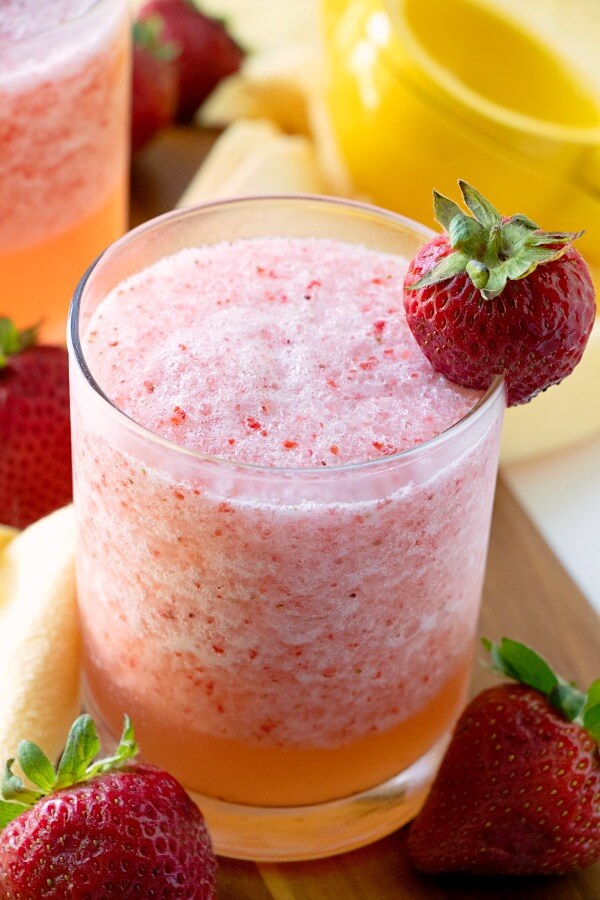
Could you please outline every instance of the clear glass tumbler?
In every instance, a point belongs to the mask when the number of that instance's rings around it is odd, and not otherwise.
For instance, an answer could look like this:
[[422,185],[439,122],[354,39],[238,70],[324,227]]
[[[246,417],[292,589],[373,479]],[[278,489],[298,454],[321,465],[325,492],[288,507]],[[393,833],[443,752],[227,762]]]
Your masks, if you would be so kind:
[[9,0],[0,7],[0,286],[2,290],[0,313],[14,319],[20,328],[41,322],[44,338],[63,343],[70,297],[83,270],[126,229],[129,151],[130,66],[129,61],[129,14],[127,0],[48,0],[41,2]]
[[486,556],[504,401],[503,383],[498,380],[465,418],[429,442],[381,460],[321,469],[262,468],[198,454],[153,434],[118,410],[95,382],[82,351],[81,337],[92,313],[108,292],[125,278],[180,249],[260,236],[327,237],[354,244],[410,258],[431,232],[395,214],[358,204],[321,198],[281,197],[234,200],[169,214],[140,227],[115,244],[85,276],[76,293],[69,322],[76,515],[78,522],[77,578],[85,648],[84,698],[105,736],[116,736],[125,711],[133,717],[145,759],[170,769],[199,801],[219,853],[240,858],[282,860],[326,856],[366,844],[398,827],[416,814],[467,693]]

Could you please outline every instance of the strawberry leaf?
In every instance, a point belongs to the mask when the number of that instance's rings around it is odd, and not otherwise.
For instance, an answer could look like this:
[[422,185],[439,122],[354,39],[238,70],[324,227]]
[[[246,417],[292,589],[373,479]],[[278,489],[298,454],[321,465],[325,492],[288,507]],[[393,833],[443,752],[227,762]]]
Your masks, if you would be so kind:
[[17,329],[13,322],[7,318],[0,318],[0,364],[5,365],[8,356],[16,354],[20,347],[19,334]]
[[17,354],[28,347],[36,343],[38,326],[19,331],[11,320],[5,317],[0,317],[0,369],[4,368],[9,362],[9,357]]
[[587,696],[586,710],[587,710],[596,705],[600,704],[600,679],[598,679],[593,682],[588,691]]
[[585,728],[598,743],[600,743],[600,702],[590,707],[586,708],[583,718],[583,723]]
[[98,774],[118,768],[120,765],[136,756],[138,752],[138,746],[135,740],[134,731],[131,721],[127,715],[124,716],[124,725],[119,744],[113,756],[102,759],[98,761],[87,769],[86,778],[91,778]]
[[512,280],[517,280],[526,276],[536,266],[537,257],[535,253],[525,247],[513,256],[506,260],[503,266],[505,268],[508,278]]
[[18,759],[20,767],[27,778],[35,785],[39,787],[45,792],[50,792],[54,788],[56,777],[54,769],[50,761],[38,745],[30,741],[24,740],[19,743],[18,750]]
[[487,639],[483,639],[483,645],[490,652],[494,669],[499,672],[539,691],[547,696],[558,686],[559,680],[546,661],[534,651],[522,643],[506,638],[502,638],[499,644],[494,644]]
[[407,285],[407,290],[415,290],[435,284],[441,281],[446,280],[464,272],[468,259],[467,255],[461,252],[456,251],[443,258],[441,261],[434,266],[412,285]]
[[539,231],[539,226],[528,217],[522,214],[516,214],[511,217],[510,222],[511,222],[522,228],[524,228],[530,231]]
[[25,789],[25,785],[21,778],[12,773],[11,768],[14,763],[15,759],[9,759],[6,764],[0,787],[0,792],[3,799],[8,800],[14,799],[14,798],[18,792]]
[[558,710],[570,721],[580,718],[586,703],[586,695],[579,691],[572,685],[564,683],[559,683],[551,692],[549,696],[549,702]]
[[531,246],[545,246],[549,244],[560,245],[572,244],[576,240],[583,236],[584,231],[574,232],[548,232],[537,230],[536,233],[530,235],[527,239],[527,243]]
[[531,219],[519,213],[503,220],[494,206],[473,187],[461,179],[459,185],[466,205],[472,216],[463,212],[457,204],[437,192],[433,191],[435,219],[446,229],[451,248],[464,256],[464,265],[457,265],[456,252],[442,260],[413,285],[404,287],[408,290],[419,290],[465,272],[486,301],[501,295],[508,281],[526,277],[538,267],[558,259],[584,232],[544,232]]
[[10,758],[7,762],[0,786],[0,793],[3,799],[7,801],[17,800],[21,803],[26,805],[35,803],[43,795],[39,793],[27,790],[21,778],[12,772],[12,766],[15,760]]
[[482,644],[491,656],[493,670],[537,690],[545,696],[550,704],[568,720],[583,726],[596,740],[600,743],[600,679],[593,682],[587,694],[580,691],[574,683],[568,683],[554,673],[546,661],[534,651],[525,645],[504,637],[497,645],[486,638],[482,638]]
[[480,283],[473,275],[475,261],[471,261],[467,267],[467,271],[476,287],[480,288],[482,294],[485,300],[489,300],[493,299],[503,292],[507,280],[507,274],[503,266],[497,266],[488,271],[488,276],[485,283]]
[[21,778],[12,771],[14,759],[8,760],[0,783],[0,829],[22,812],[35,804],[43,797],[62,788],[88,781],[98,774],[116,769],[136,755],[138,750],[131,721],[128,716],[124,716],[124,726],[118,747],[112,756],[93,762],[100,746],[94,722],[89,715],[80,715],[72,725],[56,772],[48,758],[35,743],[25,740],[20,742],[18,748],[18,760],[23,773],[33,784],[40,788],[39,792],[29,790]]
[[465,214],[456,203],[438,192],[434,189],[433,194],[434,215],[437,222],[444,228],[449,231],[453,219],[458,216],[462,218],[466,218]]
[[72,725],[68,735],[66,745],[60,760],[57,772],[57,788],[75,784],[86,776],[87,770],[92,761],[99,751],[100,745],[94,722],[89,715],[85,714],[78,717]]
[[174,60],[180,55],[181,49],[179,45],[163,39],[164,25],[163,15],[156,14],[141,20],[136,20],[132,27],[132,37],[134,45],[142,47],[158,59],[167,62]]
[[21,814],[23,812],[29,808],[26,805],[19,803],[0,800],[0,830],[2,829]]
[[502,220],[499,213],[488,200],[469,184],[463,180],[459,180],[459,185],[466,205],[473,214],[478,222],[486,228],[491,228],[496,225],[500,225]]
[[455,249],[467,252],[470,255],[476,255],[484,251],[486,244],[486,232],[479,222],[470,217],[461,213],[453,218],[448,228],[448,234],[451,246]]

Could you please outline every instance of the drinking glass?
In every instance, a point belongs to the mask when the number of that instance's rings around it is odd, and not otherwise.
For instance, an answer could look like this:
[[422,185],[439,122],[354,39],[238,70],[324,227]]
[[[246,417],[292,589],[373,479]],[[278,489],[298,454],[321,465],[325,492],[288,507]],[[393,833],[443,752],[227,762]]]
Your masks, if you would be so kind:
[[[14,319],[20,328],[41,323],[44,339],[63,342],[70,299],[81,273],[103,249],[125,231],[128,182],[130,65],[128,0],[95,0],[65,3],[65,19],[56,13],[55,0],[40,3],[27,14],[12,0],[0,15],[0,285],[2,292],[0,312]],[[17,13],[21,16],[21,31],[16,27]]]

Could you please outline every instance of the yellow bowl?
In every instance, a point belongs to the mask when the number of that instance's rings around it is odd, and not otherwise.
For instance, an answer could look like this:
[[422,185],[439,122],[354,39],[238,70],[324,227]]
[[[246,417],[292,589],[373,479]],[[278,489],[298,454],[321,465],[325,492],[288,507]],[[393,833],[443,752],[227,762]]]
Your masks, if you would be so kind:
[[[597,94],[600,71],[596,49],[587,61],[587,77],[579,73],[571,35],[569,61],[563,52],[574,23],[580,31],[576,49],[583,58],[584,31],[600,25],[600,4],[579,0],[558,18],[543,44],[531,27],[511,15],[523,11],[525,4],[474,0],[323,0],[322,7],[327,64],[327,98],[335,139],[356,189],[376,202],[432,225],[431,188],[456,197],[456,179],[465,178],[488,196],[503,213],[524,212],[548,230],[587,230],[578,245],[590,263],[598,294],[600,283],[600,99]],[[596,324],[587,352],[575,374],[526,406],[508,410],[502,457],[507,461],[548,453],[600,431],[600,325]]]
[[485,0],[323,0],[323,16],[328,68],[328,103],[336,139],[355,186],[379,204],[426,223],[432,223],[431,188],[455,196],[457,178],[465,178],[485,194],[504,214],[523,212],[549,230],[587,230],[580,246],[600,279],[600,101],[587,83],[552,45],[542,44],[533,33]]

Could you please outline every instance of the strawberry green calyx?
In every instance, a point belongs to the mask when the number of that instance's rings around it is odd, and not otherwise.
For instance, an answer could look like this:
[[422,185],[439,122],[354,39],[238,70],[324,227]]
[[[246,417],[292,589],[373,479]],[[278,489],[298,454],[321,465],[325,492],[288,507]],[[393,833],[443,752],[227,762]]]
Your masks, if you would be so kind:
[[24,740],[19,743],[17,757],[20,768],[34,789],[28,789],[22,779],[11,770],[15,759],[8,759],[0,785],[0,830],[43,797],[70,786],[88,781],[100,774],[119,769],[134,758],[138,751],[131,722],[128,716],[124,717],[123,732],[115,752],[112,756],[93,761],[101,748],[94,723],[90,715],[84,714],[77,718],[70,729],[65,748],[56,769],[39,746],[30,741]]
[[180,48],[175,42],[163,40],[164,21],[161,15],[157,13],[142,20],[136,20],[132,27],[132,35],[134,44],[145,49],[158,59],[165,62],[169,62],[176,59],[182,53]]
[[10,318],[0,317],[0,370],[8,365],[10,357],[16,355],[26,348],[34,345],[37,341],[38,329],[38,325],[19,331]]
[[567,719],[584,727],[596,742],[600,743],[600,678],[593,682],[587,692],[580,691],[574,683],[566,682],[556,674],[545,660],[525,644],[503,637],[499,643],[494,643],[482,637],[482,643],[486,650],[490,653],[493,671],[513,679],[542,693],[551,705]]
[[461,274],[466,273],[483,298],[489,300],[501,295],[508,281],[525,278],[540,265],[559,258],[584,232],[545,232],[525,215],[517,214],[506,219],[474,188],[460,179],[459,184],[465,204],[472,214],[468,215],[453,201],[434,190],[434,212],[436,220],[446,229],[453,251],[407,289],[416,290],[436,284]]

